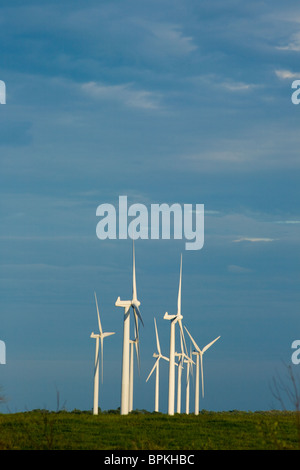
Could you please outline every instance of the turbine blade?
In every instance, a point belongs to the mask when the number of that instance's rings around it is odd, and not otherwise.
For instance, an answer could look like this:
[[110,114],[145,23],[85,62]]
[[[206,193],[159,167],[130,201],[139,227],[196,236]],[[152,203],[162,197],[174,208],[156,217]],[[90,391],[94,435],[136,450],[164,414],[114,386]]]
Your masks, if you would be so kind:
[[180,318],[178,321],[178,322],[180,329],[180,333],[181,343],[183,340],[184,348],[184,352],[182,348],[182,351],[186,356],[188,355],[187,352],[187,348],[185,339],[183,330],[182,326],[182,322]]
[[219,335],[218,337],[213,340],[213,341],[208,344],[203,348],[202,353],[203,353],[213,344],[221,337]]
[[140,355],[139,342],[137,339],[135,342],[135,347],[137,359],[138,368],[139,376],[140,374]]
[[156,336],[156,340],[158,353],[161,354],[161,352],[159,340],[157,328],[156,321],[155,317],[154,320],[155,326]]
[[155,363],[148,376],[146,380],[146,383],[150,377],[158,364],[159,360],[159,357],[155,362]]
[[202,388],[202,397],[204,397],[204,384],[203,369],[203,359],[202,355],[200,355],[201,371]]
[[193,365],[196,365],[192,358],[192,352],[191,343],[190,346],[190,353],[189,362],[190,370],[190,374],[192,378],[192,382],[194,383],[194,376],[193,369]]
[[169,358],[165,356],[161,355],[160,357],[165,360],[168,361],[169,361]]
[[135,341],[139,339],[138,321],[137,312],[136,314],[135,310],[133,306],[134,319],[135,325],[134,323],[135,335]]
[[96,293],[94,291],[96,305],[97,311],[98,320],[99,330],[102,335],[102,328],[101,324],[99,311],[97,299]]
[[113,335],[116,333],[114,332],[106,332],[102,334],[102,336],[103,338],[109,336]]
[[190,383],[190,365],[188,362],[187,367],[187,372],[186,385],[186,389],[189,385]]
[[181,313],[181,293],[182,275],[182,256],[181,254],[180,270],[180,274],[179,285],[178,294],[177,311],[177,315],[180,315]]
[[202,354],[202,352],[191,335],[187,329],[185,326],[185,328],[189,336],[197,351],[201,354]]
[[103,383],[103,338],[101,335],[100,340],[100,346],[101,362],[101,383]]
[[95,336],[96,341],[95,350],[95,373],[96,371],[96,370],[99,364],[99,347],[98,349],[99,341],[99,336]]
[[126,308],[126,311],[124,316],[124,320],[126,320],[130,314],[130,308],[129,306],[127,310],[127,306]]
[[135,254],[134,243],[134,239],[133,242],[133,300],[137,300],[137,296],[136,281],[135,263]]
[[183,338],[182,326],[181,324],[180,331],[180,339],[181,353],[184,354]]
[[132,303],[132,306],[136,314],[139,318],[143,326],[144,326],[144,325],[141,314],[138,307],[135,303]]
[[139,341],[139,337],[138,320],[137,315],[133,307],[134,312],[135,330],[135,346],[137,358],[138,368],[139,374],[140,372],[140,358]]
[[192,358],[192,353],[191,344],[190,346],[190,354],[188,358],[190,365],[191,371],[191,375],[193,375],[193,365],[196,365]]

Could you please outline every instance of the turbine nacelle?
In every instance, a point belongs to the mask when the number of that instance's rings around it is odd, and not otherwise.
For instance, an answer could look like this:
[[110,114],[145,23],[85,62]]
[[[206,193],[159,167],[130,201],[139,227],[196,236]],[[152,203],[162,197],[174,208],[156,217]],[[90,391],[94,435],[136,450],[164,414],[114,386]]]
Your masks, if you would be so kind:
[[168,314],[168,312],[166,312],[163,318],[164,319],[174,321],[175,319],[175,322],[179,321],[183,319],[183,316],[181,314],[173,315]]
[[130,308],[132,302],[130,301],[124,301],[119,298],[121,297],[118,297],[115,303],[115,307],[116,306],[127,308],[125,307]]
[[164,319],[168,320],[172,320],[176,318],[176,315],[171,315],[166,312],[163,318]]
[[181,353],[179,353],[175,352],[175,357],[178,357],[179,359],[179,361],[178,361],[182,368],[183,368],[183,365],[182,365],[184,361],[184,355]]

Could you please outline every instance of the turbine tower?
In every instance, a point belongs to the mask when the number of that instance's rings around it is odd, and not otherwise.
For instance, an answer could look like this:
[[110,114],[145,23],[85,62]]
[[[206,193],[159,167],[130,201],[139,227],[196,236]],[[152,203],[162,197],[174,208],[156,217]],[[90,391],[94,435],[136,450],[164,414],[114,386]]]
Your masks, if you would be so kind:
[[197,350],[193,352],[196,356],[196,373],[195,394],[195,415],[199,415],[199,359],[200,357],[201,369],[202,393],[202,397],[204,397],[204,389],[203,368],[203,355],[206,350],[220,338],[220,335],[208,344],[201,350],[189,332],[185,326],[185,328],[190,338],[196,349]]
[[180,271],[179,288],[178,292],[177,311],[177,315],[170,315],[166,312],[163,318],[170,321],[170,344],[169,367],[169,379],[168,402],[168,415],[174,415],[175,391],[175,326],[178,321],[180,331],[185,345],[185,343],[181,319],[182,321],[183,316],[181,314],[181,293],[182,271],[182,256],[181,254]]
[[183,361],[187,364],[186,369],[186,414],[189,414],[189,407],[190,389],[190,378],[192,374],[193,376],[193,370],[192,368],[194,363],[192,360],[192,353],[190,349],[190,356],[187,356],[185,360]]
[[93,414],[98,414],[99,398],[99,338],[101,343],[101,383],[103,383],[103,338],[115,334],[114,332],[103,332],[100,317],[96,294],[94,292],[97,311],[98,322],[99,330],[99,334],[91,333],[90,337],[96,339],[95,357],[94,378],[94,397],[93,410]]
[[[132,300],[122,301],[119,296],[115,304],[117,306],[124,307],[123,341],[122,368],[121,391],[121,414],[124,415],[128,414],[129,410],[129,401],[130,397],[129,393],[130,379],[130,317],[130,308],[133,308],[135,322],[136,324],[137,344],[138,342],[138,318],[144,326],[139,309],[140,303],[137,298],[135,264],[135,260],[134,241],[133,243],[133,287]],[[139,356],[138,361],[139,363]]]
[[181,413],[181,382],[183,366],[184,357],[182,353],[174,353],[176,354],[174,355],[179,357],[178,363],[177,380],[177,413]]
[[180,336],[181,352],[179,353],[175,353],[175,356],[178,356],[179,360],[178,361],[178,365],[177,386],[177,413],[181,413],[181,399],[182,371],[184,367],[184,364],[186,361],[187,365],[187,374],[189,369],[189,364],[191,360],[189,356],[186,353],[184,349],[184,344],[185,342],[183,334],[180,331]]
[[157,358],[154,365],[147,378],[146,383],[150,377],[155,369],[156,369],[156,373],[155,392],[155,412],[159,412],[159,362],[161,358],[167,361],[170,359],[166,357],[161,354],[161,350],[160,345],[157,328],[156,321],[155,317],[154,319],[155,329],[156,335],[157,353],[153,353],[153,357]]
[[129,407],[128,411],[131,412],[133,409],[133,395],[134,375],[134,347],[136,350],[136,352],[138,364],[138,369],[139,367],[139,357],[138,340],[137,331],[135,327],[135,339],[133,340],[129,339],[130,347],[130,361],[129,382]]
[[129,340],[130,346],[130,363],[129,382],[129,401],[128,412],[131,412],[133,408],[133,393],[134,365],[134,353],[133,349],[135,344],[136,344],[136,340]]

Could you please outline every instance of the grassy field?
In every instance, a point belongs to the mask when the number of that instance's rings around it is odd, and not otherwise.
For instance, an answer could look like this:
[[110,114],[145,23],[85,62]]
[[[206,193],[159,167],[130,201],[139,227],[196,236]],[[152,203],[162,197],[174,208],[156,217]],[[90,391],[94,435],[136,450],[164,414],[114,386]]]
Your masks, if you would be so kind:
[[6,414],[0,414],[0,450],[134,450],[260,450],[300,450],[299,431],[296,412],[269,411],[265,412],[213,412],[203,411],[197,416],[184,414],[171,416],[165,414],[142,412],[136,411],[127,416],[122,416],[117,412],[105,412],[95,416],[88,412],[72,411],[49,412],[44,409],[20,413]]

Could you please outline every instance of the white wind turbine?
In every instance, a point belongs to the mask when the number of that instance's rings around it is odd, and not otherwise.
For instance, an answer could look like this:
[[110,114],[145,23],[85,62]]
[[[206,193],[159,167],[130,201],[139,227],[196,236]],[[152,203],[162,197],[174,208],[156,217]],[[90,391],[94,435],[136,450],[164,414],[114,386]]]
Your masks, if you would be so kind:
[[189,332],[185,326],[185,328],[190,338],[196,349],[197,350],[193,353],[196,355],[196,373],[195,394],[195,415],[199,415],[199,358],[200,356],[201,368],[202,392],[202,397],[204,397],[204,389],[203,368],[203,355],[206,350],[220,338],[220,335],[208,344],[201,350]]
[[100,338],[101,350],[101,383],[103,383],[103,339],[108,336],[115,334],[114,332],[103,332],[100,317],[100,316],[96,294],[94,292],[97,311],[98,322],[99,330],[99,334],[91,333],[90,337],[96,339],[95,363],[94,372],[94,397],[93,410],[93,414],[98,414],[99,398],[99,340]]
[[[115,304],[117,306],[124,307],[124,315],[123,338],[122,372],[121,391],[121,409],[120,411],[122,415],[128,414],[129,410],[130,400],[129,390],[130,382],[130,312],[130,308],[133,308],[136,330],[137,348],[139,347],[138,324],[138,320],[139,318],[143,325],[143,321],[139,309],[140,303],[137,298],[135,264],[135,260],[134,241],[133,244],[133,287],[132,300],[122,301],[119,296]],[[138,363],[139,361],[139,354],[138,356]]]
[[181,314],[181,293],[182,271],[182,256],[181,254],[180,273],[179,288],[178,292],[177,313],[176,315],[170,315],[166,312],[163,318],[170,321],[170,346],[169,369],[169,379],[168,402],[168,415],[174,415],[175,391],[175,326],[178,321],[180,329],[181,334],[184,342],[185,343],[181,319],[182,321],[183,316]]
[[154,365],[147,378],[146,383],[150,377],[155,369],[156,369],[156,373],[155,392],[155,411],[158,412],[159,410],[159,362],[161,358],[169,362],[169,358],[166,357],[161,354],[161,350],[160,345],[157,328],[156,321],[154,317],[155,330],[156,334],[157,353],[153,353],[153,357],[157,358]]

